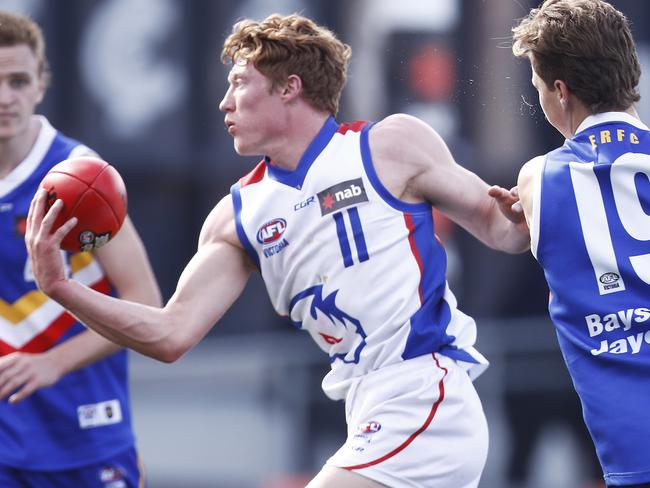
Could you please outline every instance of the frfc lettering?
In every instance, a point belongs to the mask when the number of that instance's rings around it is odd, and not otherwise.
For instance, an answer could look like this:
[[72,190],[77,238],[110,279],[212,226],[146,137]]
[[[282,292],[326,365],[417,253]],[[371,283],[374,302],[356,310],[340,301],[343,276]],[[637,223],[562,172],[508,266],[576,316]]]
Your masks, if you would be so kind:
[[[594,337],[598,336],[604,332],[611,332],[618,329],[625,331],[629,330],[635,325],[646,322],[650,317],[650,309],[645,307],[621,310],[606,315],[592,314],[585,316],[586,323],[590,337]],[[607,339],[601,340],[600,345],[597,349],[592,349],[590,354],[597,356],[603,353],[622,354],[627,352],[634,354],[638,353],[644,343],[650,344],[650,331],[639,332],[611,342]]]

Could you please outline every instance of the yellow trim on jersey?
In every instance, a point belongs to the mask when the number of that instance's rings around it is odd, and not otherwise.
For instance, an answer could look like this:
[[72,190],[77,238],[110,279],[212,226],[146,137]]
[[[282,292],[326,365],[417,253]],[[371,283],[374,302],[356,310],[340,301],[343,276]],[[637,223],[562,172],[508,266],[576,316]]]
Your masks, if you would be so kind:
[[[25,294],[12,304],[10,304],[0,298],[0,317],[2,317],[14,325],[18,324],[50,299],[45,294],[38,290],[33,290]],[[70,256],[70,268],[73,275],[90,265],[94,259],[93,254],[86,252],[74,254]]]
[[70,256],[70,268],[73,275],[90,264],[94,259],[93,254],[89,252],[80,252]]
[[13,304],[9,304],[0,298],[0,315],[14,325],[18,324],[31,314],[31,313],[50,299],[45,294],[38,290],[34,290],[27,293],[15,302]]

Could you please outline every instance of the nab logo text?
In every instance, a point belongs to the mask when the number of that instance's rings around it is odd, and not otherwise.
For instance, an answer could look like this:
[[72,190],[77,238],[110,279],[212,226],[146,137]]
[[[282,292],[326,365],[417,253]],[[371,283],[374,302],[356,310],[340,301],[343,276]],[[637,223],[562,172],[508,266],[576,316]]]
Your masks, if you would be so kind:
[[346,181],[333,186],[322,191],[317,194],[321,210],[323,216],[345,207],[361,202],[369,201],[361,178]]
[[257,233],[257,241],[261,244],[269,244],[274,242],[278,240],[282,236],[286,229],[286,221],[281,218],[277,218],[267,222],[260,227]]

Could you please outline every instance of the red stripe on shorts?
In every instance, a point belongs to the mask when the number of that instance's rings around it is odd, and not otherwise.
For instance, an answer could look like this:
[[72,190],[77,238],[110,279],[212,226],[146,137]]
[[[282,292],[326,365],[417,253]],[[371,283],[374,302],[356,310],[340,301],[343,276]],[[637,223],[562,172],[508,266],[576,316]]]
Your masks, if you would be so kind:
[[408,439],[396,448],[388,453],[372,461],[358,465],[343,467],[343,469],[350,470],[356,470],[366,468],[380,463],[394,456],[406,448],[409,444],[413,442],[417,436],[427,429],[434,417],[440,404],[444,398],[444,379],[449,371],[440,365],[433,352],[432,356],[438,368],[443,370],[444,374],[439,383],[439,397],[432,406],[431,410],[426,420],[420,428],[408,437]]

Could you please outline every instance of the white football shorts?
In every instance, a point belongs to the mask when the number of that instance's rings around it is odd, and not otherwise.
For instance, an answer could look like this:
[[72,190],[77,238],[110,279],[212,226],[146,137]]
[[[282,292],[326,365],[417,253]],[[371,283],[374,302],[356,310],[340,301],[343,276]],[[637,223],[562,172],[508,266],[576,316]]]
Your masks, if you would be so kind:
[[412,359],[374,371],[358,379],[351,387],[346,397],[347,439],[343,446],[327,461],[327,465],[347,469],[392,488],[477,488],[486,460],[488,448],[488,432],[486,419],[478,395],[466,371],[453,360],[441,354],[436,353]]

